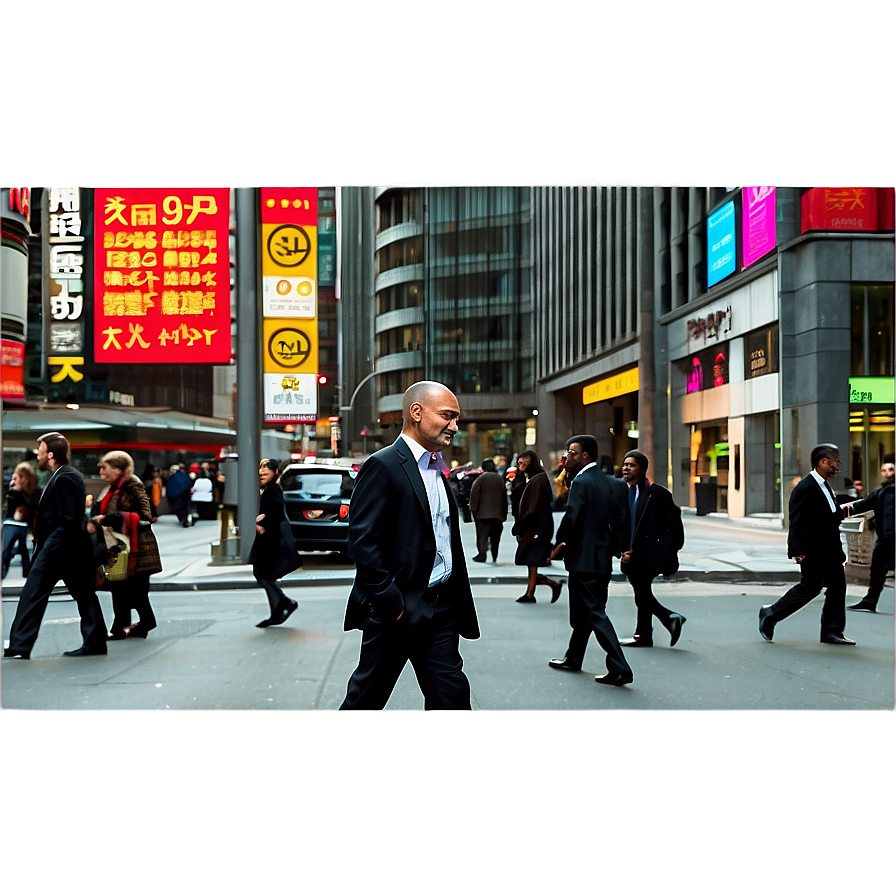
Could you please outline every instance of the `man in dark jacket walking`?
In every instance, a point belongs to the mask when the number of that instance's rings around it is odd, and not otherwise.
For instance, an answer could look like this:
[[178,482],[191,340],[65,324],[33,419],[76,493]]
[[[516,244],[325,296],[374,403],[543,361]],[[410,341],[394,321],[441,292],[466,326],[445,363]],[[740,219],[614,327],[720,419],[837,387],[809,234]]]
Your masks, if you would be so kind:
[[881,470],[883,486],[862,500],[841,506],[848,516],[874,509],[871,525],[877,536],[877,540],[872,554],[869,586],[866,595],[856,604],[847,609],[875,612],[885,581],[887,572],[894,569],[894,498],[896,471],[893,454],[885,455]]
[[508,501],[504,481],[496,471],[494,461],[486,458],[482,464],[483,471],[474,481],[470,494],[470,507],[475,523],[477,543],[477,554],[472,559],[477,562],[485,562],[489,545],[491,550],[492,560],[496,562],[504,523],[507,517]]
[[65,656],[80,657],[107,654],[106,629],[101,607],[94,586],[93,550],[85,526],[85,485],[82,477],[69,463],[69,443],[61,433],[51,432],[38,438],[37,462],[40,468],[52,474],[43,489],[37,511],[34,533],[36,547],[32,567],[20,595],[9,636],[9,645],[3,657],[29,659],[53,588],[61,578],[77,605],[83,642],[79,648],[64,652]]
[[846,583],[843,565],[845,559],[840,540],[839,524],[844,514],[837,504],[829,481],[839,474],[841,462],[839,448],[831,443],[822,443],[811,450],[812,471],[794,487],[789,500],[790,525],[788,535],[788,555],[800,565],[801,580],[775,603],[761,607],[759,613],[759,632],[766,641],[772,641],[776,625],[806,605],[825,588],[825,598],[821,615],[820,643],[839,645],[855,645],[855,641],[844,636],[846,620],[845,603]]
[[628,497],[631,520],[630,531],[625,534],[624,543],[628,545],[621,558],[621,568],[633,588],[637,614],[635,637],[620,642],[623,646],[638,647],[653,647],[652,628],[652,617],[656,616],[671,635],[670,647],[677,643],[685,617],[662,606],[652,592],[652,582],[659,573],[670,574],[678,570],[678,552],[684,544],[684,533],[680,510],[675,504],[670,492],[658,484],[650,482],[646,476],[649,460],[645,454],[637,450],[631,450],[625,456],[622,466],[622,476],[628,486]]
[[598,683],[619,686],[630,684],[634,678],[606,611],[613,556],[620,556],[622,540],[630,525],[623,483],[605,474],[597,467],[598,447],[596,439],[590,434],[571,437],[566,444],[566,470],[572,478],[566,511],[557,531],[556,546],[550,555],[550,559],[562,558],[568,571],[571,635],[565,658],[549,660],[551,668],[580,672],[591,632],[607,655],[608,674],[594,677]]

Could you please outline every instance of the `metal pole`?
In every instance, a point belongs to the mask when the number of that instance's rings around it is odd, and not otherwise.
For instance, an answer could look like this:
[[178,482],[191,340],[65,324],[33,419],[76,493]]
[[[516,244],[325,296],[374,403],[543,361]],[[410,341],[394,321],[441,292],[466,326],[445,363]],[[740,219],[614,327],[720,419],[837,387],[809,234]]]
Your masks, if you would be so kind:
[[237,523],[240,535],[240,553],[242,561],[246,564],[254,540],[259,488],[257,470],[260,459],[260,440],[262,397],[258,344],[258,299],[259,287],[258,230],[258,201],[256,188],[237,188],[235,204],[236,220],[237,344],[237,412],[238,492]]

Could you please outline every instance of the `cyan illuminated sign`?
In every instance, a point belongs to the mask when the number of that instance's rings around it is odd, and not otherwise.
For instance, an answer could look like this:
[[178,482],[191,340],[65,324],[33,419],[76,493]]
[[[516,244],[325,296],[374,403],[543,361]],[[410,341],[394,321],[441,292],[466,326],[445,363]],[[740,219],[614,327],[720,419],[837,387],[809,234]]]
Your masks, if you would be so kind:
[[710,287],[736,271],[735,217],[734,201],[727,203],[707,219],[707,286]]

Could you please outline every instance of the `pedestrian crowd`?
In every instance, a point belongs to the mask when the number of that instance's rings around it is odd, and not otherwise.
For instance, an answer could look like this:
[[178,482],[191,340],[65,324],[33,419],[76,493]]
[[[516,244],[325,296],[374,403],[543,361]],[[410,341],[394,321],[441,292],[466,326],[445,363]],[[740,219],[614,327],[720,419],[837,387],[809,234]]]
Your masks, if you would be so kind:
[[[654,647],[653,618],[668,632],[670,648],[678,643],[686,617],[658,602],[651,586],[658,575],[674,575],[684,540],[681,511],[668,490],[647,478],[651,459],[639,449],[626,452],[618,479],[591,433],[569,437],[557,468],[549,474],[535,450],[522,450],[509,466],[503,456],[449,468],[441,454],[457,434],[460,411],[457,397],[442,383],[423,381],[404,392],[401,436],[363,462],[352,493],[347,547],[357,569],[345,611],[344,629],[362,631],[358,665],[348,682],[342,709],[384,708],[406,663],[412,663],[427,709],[471,709],[470,686],[463,669],[458,639],[477,639],[480,632],[460,535],[462,520],[475,523],[476,563],[495,562],[509,510],[516,547],[514,563],[527,569],[527,586],[518,603],[535,604],[537,585],[549,586],[552,604],[561,597],[563,581],[541,572],[557,560],[567,568],[570,637],[564,656],[549,661],[550,668],[579,673],[592,634],[606,657],[606,674],[595,676],[598,683],[624,687],[635,680],[624,649]],[[166,476],[151,465],[137,478],[130,454],[113,449],[100,458],[99,475],[106,486],[94,501],[87,498],[83,477],[69,464],[69,444],[63,435],[54,431],[38,438],[37,467],[50,474],[42,489],[30,463],[17,465],[7,490],[3,545],[3,576],[18,552],[26,578],[3,657],[29,659],[51,591],[61,579],[78,605],[83,643],[65,656],[105,655],[108,641],[145,636],[158,626],[150,601],[150,577],[163,569],[153,529],[164,497],[180,526],[191,526],[193,518],[212,519],[224,496],[225,478],[215,464],[173,465]],[[861,500],[840,505],[829,482],[840,470],[840,448],[828,442],[812,449],[811,470],[793,489],[789,501],[788,555],[800,565],[800,581],[775,602],[759,609],[759,634],[771,642],[777,626],[824,591],[819,641],[833,645],[855,645],[845,634],[846,610],[875,612],[887,572],[894,568],[894,456],[884,457],[881,488]],[[286,512],[277,459],[263,458],[259,466],[259,504],[249,561],[270,607],[259,628],[281,625],[299,608],[278,581],[303,565]],[[847,516],[871,512],[877,537],[867,595],[848,609],[839,524]],[[636,610],[635,632],[620,640],[606,610],[614,557],[631,586]],[[96,590],[108,590],[112,596],[113,622],[107,631]],[[554,511],[563,508],[563,515],[555,533]],[[30,532],[36,545],[32,556],[26,544]]]

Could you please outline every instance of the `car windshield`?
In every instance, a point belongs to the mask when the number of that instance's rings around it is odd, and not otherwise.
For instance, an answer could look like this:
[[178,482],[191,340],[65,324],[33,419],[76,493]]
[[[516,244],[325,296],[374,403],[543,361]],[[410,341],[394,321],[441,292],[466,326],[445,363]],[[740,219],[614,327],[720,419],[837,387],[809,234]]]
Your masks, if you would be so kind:
[[338,498],[343,499],[350,497],[354,484],[353,478],[348,471],[300,471],[287,469],[279,480],[283,491],[307,499]]

